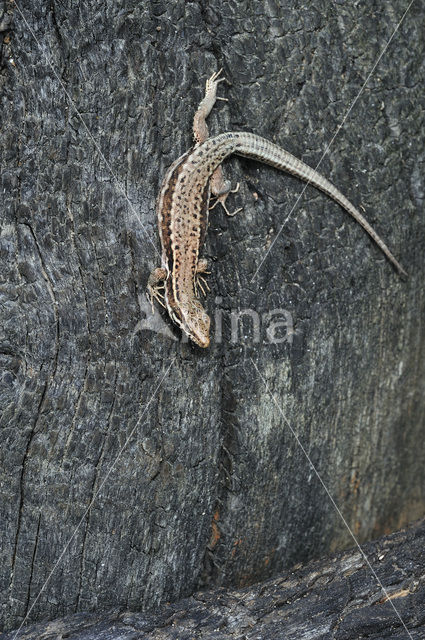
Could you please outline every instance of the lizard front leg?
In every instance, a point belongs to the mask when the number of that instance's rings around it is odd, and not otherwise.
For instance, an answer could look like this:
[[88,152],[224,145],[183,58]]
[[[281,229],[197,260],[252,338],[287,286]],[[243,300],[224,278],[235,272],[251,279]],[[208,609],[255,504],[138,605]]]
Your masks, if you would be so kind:
[[[217,96],[217,85],[226,79],[220,76],[222,69],[221,69],[215,73],[207,80],[204,97],[200,103],[194,117],[193,126],[193,133],[196,145],[198,145],[206,141],[209,137],[209,133],[206,119],[210,113],[217,99],[228,100]],[[211,193],[217,200],[210,209],[213,209],[219,202],[228,216],[234,216],[243,209],[241,207],[232,213],[228,210],[225,203],[227,198],[230,193],[235,193],[239,188],[239,182],[234,190],[232,190],[230,181],[226,180],[221,165],[214,172],[211,177],[210,182]]]
[[151,273],[148,279],[147,288],[147,297],[151,304],[152,308],[152,313],[154,313],[153,299],[156,299],[165,309],[164,296],[160,291],[165,289],[165,281],[167,277],[167,273],[165,268],[155,268]]
[[206,291],[204,290],[204,286],[209,292],[210,289],[205,277],[199,274],[205,274],[207,275],[211,273],[208,270],[208,261],[205,259],[199,259],[197,264],[194,283],[195,287],[195,294],[198,298],[198,287],[204,296],[206,296]]

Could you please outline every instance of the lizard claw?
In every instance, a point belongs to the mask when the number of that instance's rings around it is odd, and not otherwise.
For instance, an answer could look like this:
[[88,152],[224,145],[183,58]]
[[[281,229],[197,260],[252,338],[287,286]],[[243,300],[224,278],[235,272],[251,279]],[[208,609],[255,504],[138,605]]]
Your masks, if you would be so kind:
[[233,217],[237,215],[239,212],[243,211],[243,208],[241,207],[237,209],[233,212],[230,212],[227,208],[224,202],[221,203],[225,212],[229,217]]
[[216,199],[213,205],[209,207],[209,211],[210,210],[214,209],[219,202],[221,204],[226,214],[230,217],[233,217],[244,209],[241,207],[232,212],[229,211],[226,205],[226,199],[230,193],[237,193],[240,187],[240,183],[238,182],[235,188],[224,193],[220,195],[216,196]]
[[[215,94],[217,87],[217,85],[221,82],[226,81],[226,77],[220,77],[221,74],[223,70],[222,67],[220,70],[212,74],[212,75],[206,82],[206,91],[205,89],[206,94],[214,93]],[[228,100],[224,98],[218,98],[216,99],[226,100]]]
[[213,73],[211,77],[207,80],[207,84],[210,83],[216,83],[216,84],[220,82],[225,81],[225,78],[223,77],[220,78],[220,76],[223,70],[223,68],[220,68],[218,71]]
[[[198,273],[196,274],[195,285],[195,291],[196,297],[199,297],[198,292],[198,287],[202,293],[204,297],[206,296],[206,292],[204,288],[205,287],[210,292],[210,288],[205,278]],[[210,273],[208,272],[203,272],[206,273]]]

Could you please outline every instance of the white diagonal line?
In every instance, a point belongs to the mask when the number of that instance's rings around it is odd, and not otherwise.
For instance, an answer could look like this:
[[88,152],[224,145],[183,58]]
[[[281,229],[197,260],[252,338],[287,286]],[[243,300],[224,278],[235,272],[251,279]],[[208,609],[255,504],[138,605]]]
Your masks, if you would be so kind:
[[118,461],[134,434],[151,403],[155,397],[162,384],[175,361],[176,358],[174,357],[156,387],[138,420],[136,422],[130,433],[110,467],[108,469],[102,481],[94,493],[90,502],[86,508],[74,531],[65,545],[60,555],[43,584],[38,594],[31,605],[13,638],[15,640],[25,623],[38,600],[45,589],[53,574],[59,565],[73,540],[84,521],[88,513],[116,465]]
[[406,626],[394,604],[389,594],[376,573],[369,560],[358,541],[326,485],[311,459],[308,453],[283,412],[279,404],[270,389],[265,379],[259,370],[251,356],[251,360],[267,391],[297,443],[325,491],[332,504],[348,531],[354,542],[386,597],[404,628],[410,639],[413,640],[413,638]]
[[[145,406],[143,411],[117,455],[115,459],[107,471],[102,481],[94,493],[75,529],[65,545],[61,553],[43,584],[38,594],[32,603],[14,636],[15,640],[28,618],[30,614],[63,558],[99,494],[109,477],[147,411],[175,360],[175,357],[171,362]],[[76,113],[81,121],[84,128],[104,164],[112,176],[116,185],[126,200],[132,213],[139,222],[143,231],[154,248],[155,252],[160,255],[152,240],[146,230],[137,212],[128,197],[123,186],[115,174],[110,164],[101,150],[97,142],[91,133],[81,114],[63,83],[52,63],[50,58],[45,52],[33,30],[26,19],[19,6],[15,1],[15,6],[27,28],[45,58],[47,63]]]
[[[368,75],[357,95],[347,111],[342,121],[338,126],[332,138],[328,144],[315,168],[316,172],[319,167],[349,115],[366,86],[369,80],[387,49],[409,10],[414,0],[411,0],[408,6],[381,52]],[[262,259],[253,276],[250,283],[255,279],[260,269],[276,242],[290,217],[297,206],[306,189],[310,183],[310,180],[307,180],[302,190],[291,209],[287,215],[282,225]]]
[[112,167],[101,150],[99,145],[90,131],[85,121],[55,68],[50,58],[44,50],[40,42],[15,0],[14,4],[27,28],[43,55],[47,63],[61,87],[69,102],[80,119],[87,134],[104,164],[112,176],[116,186],[127,202],[132,213],[140,224],[143,231],[157,254],[161,259],[161,256],[143,224],[139,215],[126,193],[125,189],[112,168]]

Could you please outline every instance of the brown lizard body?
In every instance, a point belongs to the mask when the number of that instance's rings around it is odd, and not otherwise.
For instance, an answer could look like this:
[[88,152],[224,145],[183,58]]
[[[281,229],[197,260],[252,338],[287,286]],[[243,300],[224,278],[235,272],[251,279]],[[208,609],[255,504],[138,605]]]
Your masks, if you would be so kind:
[[246,132],[228,132],[208,139],[208,130],[205,120],[215,103],[219,72],[207,81],[205,97],[199,106],[194,119],[194,133],[196,145],[173,163],[164,178],[157,206],[158,221],[162,250],[162,267],[153,271],[148,282],[148,292],[150,299],[156,298],[168,311],[171,318],[200,347],[208,347],[210,320],[198,299],[197,292],[198,285],[203,291],[201,274],[206,272],[206,261],[198,257],[204,241],[208,220],[209,201],[211,191],[227,212],[225,201],[230,191],[230,184],[224,179],[220,164],[229,156],[234,154],[254,159],[294,175],[321,190],[342,206],[369,234],[401,274],[406,273],[378,235],[362,215],[336,187],[313,169],[275,144],[254,134]]

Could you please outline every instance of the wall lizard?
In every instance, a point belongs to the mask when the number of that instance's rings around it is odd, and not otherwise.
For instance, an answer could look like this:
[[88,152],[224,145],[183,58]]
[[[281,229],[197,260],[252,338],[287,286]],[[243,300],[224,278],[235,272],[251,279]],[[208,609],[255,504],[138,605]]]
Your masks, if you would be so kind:
[[235,215],[240,209],[231,214],[227,209],[225,201],[229,193],[236,191],[239,185],[232,192],[229,181],[225,180],[220,164],[229,156],[234,154],[254,159],[294,175],[321,190],[343,207],[368,233],[401,274],[407,274],[385,244],[363,216],[335,186],[310,167],[280,147],[257,135],[246,132],[226,132],[210,139],[206,120],[217,99],[217,87],[222,80],[221,70],[207,79],[205,94],[194,117],[193,126],[195,146],[176,160],[167,171],[163,181],[157,204],[157,212],[162,251],[162,266],[151,273],[148,282],[148,296],[152,304],[154,298],[166,308],[173,321],[198,345],[205,348],[209,346],[210,319],[199,300],[198,289],[204,290],[202,284],[205,280],[202,274],[207,273],[207,262],[199,256],[205,238],[208,220],[209,204],[211,193],[220,202],[228,215]]

